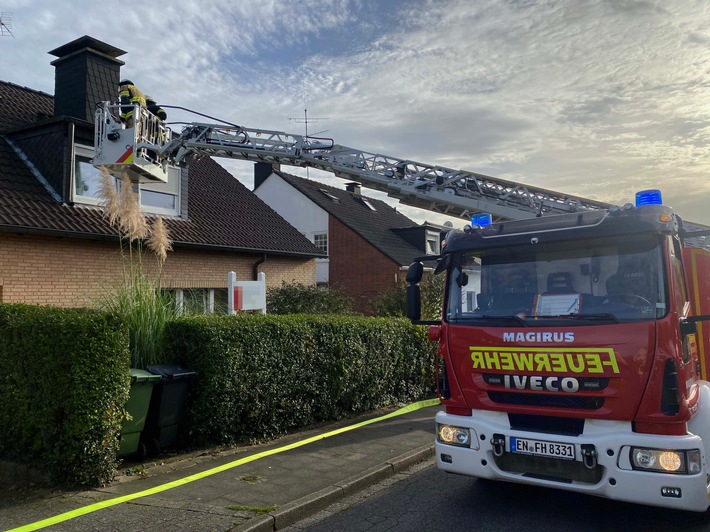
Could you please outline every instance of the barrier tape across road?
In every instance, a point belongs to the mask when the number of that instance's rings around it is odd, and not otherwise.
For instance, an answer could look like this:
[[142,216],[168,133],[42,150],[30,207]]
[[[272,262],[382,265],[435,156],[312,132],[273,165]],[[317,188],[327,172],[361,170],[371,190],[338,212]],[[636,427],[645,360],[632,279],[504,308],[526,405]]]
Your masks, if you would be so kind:
[[113,498],[86,506],[7,531],[8,532],[23,532],[37,530],[63,522],[91,513],[137,499],[166,491],[210,476],[260,459],[290,450],[375,423],[421,409],[440,404],[438,399],[431,399],[413,403],[388,414],[351,425],[280,447],[268,450],[233,461],[226,464],[170,482],[148,489],[131,494]]

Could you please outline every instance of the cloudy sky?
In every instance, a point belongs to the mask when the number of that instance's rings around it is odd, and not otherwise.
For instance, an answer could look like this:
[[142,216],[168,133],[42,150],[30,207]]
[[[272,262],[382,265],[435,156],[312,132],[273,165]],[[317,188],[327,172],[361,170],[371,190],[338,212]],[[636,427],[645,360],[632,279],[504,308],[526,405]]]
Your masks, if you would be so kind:
[[[323,131],[341,144],[367,151],[482,173],[611,203],[631,202],[637,189],[661,188],[665,200],[688,220],[710,225],[710,2],[703,0],[269,0],[149,2],[0,0],[0,12],[10,13],[13,37],[0,37],[0,79],[53,94],[55,76],[48,51],[86,34],[125,50],[123,74],[164,104],[183,106],[245,126],[302,133],[304,108],[312,119],[308,133]],[[220,162],[251,188],[251,163]],[[405,214],[418,221],[443,221],[430,212],[402,207]],[[340,187],[345,182],[312,170],[309,177]]]

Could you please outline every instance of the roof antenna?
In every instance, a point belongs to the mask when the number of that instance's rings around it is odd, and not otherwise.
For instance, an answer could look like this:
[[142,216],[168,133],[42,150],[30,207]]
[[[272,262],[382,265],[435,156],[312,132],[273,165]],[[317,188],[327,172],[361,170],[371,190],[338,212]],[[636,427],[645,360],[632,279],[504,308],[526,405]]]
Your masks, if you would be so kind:
[[[306,85],[304,79],[303,84],[304,118],[296,117],[289,117],[288,120],[297,123],[303,123],[305,126],[305,134],[304,138],[305,142],[308,142],[309,135],[308,132],[308,123],[316,123],[322,120],[326,120],[330,119],[321,117],[317,118],[311,117],[309,119],[307,106]],[[309,174],[309,168],[310,167],[306,166],[307,178],[310,179]],[[322,133],[329,130],[322,130],[314,134],[316,135]]]
[[4,12],[0,12],[0,36],[10,36],[14,38],[14,35],[12,34],[11,27],[12,13]]

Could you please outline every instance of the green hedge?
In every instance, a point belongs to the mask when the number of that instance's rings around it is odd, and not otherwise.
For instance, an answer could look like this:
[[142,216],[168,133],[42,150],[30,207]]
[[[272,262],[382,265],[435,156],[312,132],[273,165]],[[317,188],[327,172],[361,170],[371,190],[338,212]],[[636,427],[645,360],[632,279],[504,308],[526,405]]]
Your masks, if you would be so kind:
[[192,444],[199,446],[259,440],[312,424],[428,396],[433,388],[432,362],[435,345],[428,341],[425,330],[401,319],[300,315],[279,316],[240,315],[236,316],[184,318],[168,325],[169,349],[177,356],[180,363],[199,372],[194,399],[187,412]]
[[54,481],[66,485],[102,485],[113,479],[116,471],[118,439],[129,389],[129,355],[127,330],[119,319],[106,314],[90,310],[0,304],[0,458],[30,465],[40,471],[50,474]]
[[[427,340],[425,330],[402,319],[301,315],[274,316],[242,315],[189,317],[167,324],[168,353],[173,353],[176,362],[199,372],[186,413],[191,445],[199,447],[264,439],[313,424],[429,396],[433,387],[432,363],[435,345]],[[49,473],[55,483],[71,486],[104,485],[114,478],[117,468],[118,439],[129,393],[129,344],[127,327],[118,317],[92,310],[0,304],[0,459],[27,464],[40,472]]]

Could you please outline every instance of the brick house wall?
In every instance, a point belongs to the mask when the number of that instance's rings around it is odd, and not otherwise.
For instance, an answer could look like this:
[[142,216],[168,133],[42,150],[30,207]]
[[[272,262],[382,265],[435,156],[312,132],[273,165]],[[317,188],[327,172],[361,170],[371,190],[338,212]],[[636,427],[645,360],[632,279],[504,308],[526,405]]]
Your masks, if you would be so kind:
[[[121,262],[118,242],[109,242],[4,233],[0,233],[0,302],[49,305],[65,307],[90,306],[114,280],[121,280]],[[227,272],[235,271],[238,279],[252,280],[254,263],[261,258],[261,254],[242,254],[200,250],[176,250],[169,253],[165,263],[162,285],[166,288],[227,288]],[[259,271],[266,273],[267,287],[279,287],[283,282],[315,285],[315,259],[304,259],[270,256],[259,266]],[[156,272],[157,260],[151,252],[143,253],[144,272]]]
[[334,217],[329,215],[329,230],[330,284],[337,286],[356,301],[357,309],[366,313],[370,311],[369,301],[375,296],[384,293],[402,277],[403,273],[398,264],[374,247],[363,238]]

